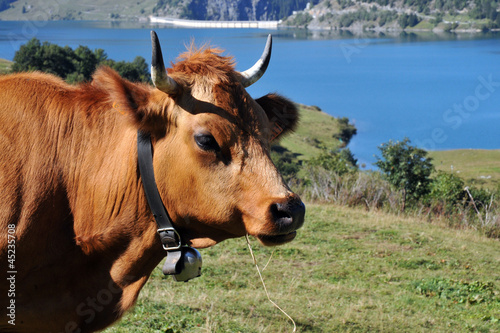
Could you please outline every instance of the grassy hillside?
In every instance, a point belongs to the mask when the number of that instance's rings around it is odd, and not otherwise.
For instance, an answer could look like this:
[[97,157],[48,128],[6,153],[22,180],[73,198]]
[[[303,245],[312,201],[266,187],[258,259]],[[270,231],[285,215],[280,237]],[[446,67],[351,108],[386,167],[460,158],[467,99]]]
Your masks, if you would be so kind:
[[296,154],[298,154],[299,159],[303,159],[306,160],[320,153],[319,143],[327,143],[331,145],[341,144],[333,141],[333,135],[339,133],[339,128],[337,119],[320,110],[319,108],[302,105],[299,105],[300,118],[300,122],[297,130],[284,138],[279,144]]
[[10,61],[4,59],[0,59],[0,74],[2,74],[9,73],[11,69],[13,63]]
[[[430,151],[429,156],[433,158],[433,164],[437,170],[452,171],[460,177],[469,185],[483,185],[492,189],[497,188],[500,184],[500,150],[461,149],[459,150],[437,151]],[[320,153],[319,143],[327,143],[332,146],[341,144],[333,139],[333,136],[339,132],[338,120],[315,107],[308,107],[301,104],[300,109],[301,121],[296,132],[284,138],[280,144],[292,152],[298,155],[300,159],[306,160]]]
[[463,150],[436,151],[430,152],[430,156],[435,160],[433,162],[437,170],[452,171],[458,175],[463,179],[469,181],[473,184],[480,185],[486,185],[492,187],[496,187],[500,186],[500,150]]
[[[309,205],[306,222],[295,241],[276,249],[263,275],[272,299],[280,305],[297,323],[297,332],[500,332],[500,242],[482,237],[473,231],[455,230],[410,218],[329,206]],[[243,238],[223,242],[210,249],[201,250],[204,262],[202,277],[186,283],[176,283],[161,274],[161,267],[157,268],[141,293],[136,307],[120,323],[104,332],[292,332],[293,324],[268,302]],[[274,249],[262,247],[252,240],[253,248],[262,269]]]
[[497,12],[500,5],[499,0],[487,1],[472,1],[456,0],[424,1],[404,0],[396,1],[374,0],[321,0],[314,6],[309,6],[289,17],[283,24],[288,25],[306,27],[313,29],[346,29],[360,31],[365,29],[372,30],[410,30],[462,31],[477,32],[483,30],[500,28],[500,17]]
[[145,18],[152,13],[158,1],[156,0],[146,0],[142,1],[130,0],[115,1],[111,0],[98,0],[61,1],[51,0],[46,1],[24,0],[12,3],[10,9],[0,12],[0,20],[96,20],[123,19],[136,19],[140,17]]
[[296,10],[300,10],[306,7],[308,0],[282,0],[278,1],[256,0],[251,1],[241,0],[222,1],[216,0],[197,1],[193,0],[146,0],[142,1],[130,0],[115,1],[107,0],[91,0],[65,1],[49,0],[45,1],[33,0],[18,0],[9,5],[12,7],[0,13],[0,20],[98,20],[121,19],[127,20],[140,18],[145,19],[150,15],[166,16],[205,20],[278,20],[286,17]]

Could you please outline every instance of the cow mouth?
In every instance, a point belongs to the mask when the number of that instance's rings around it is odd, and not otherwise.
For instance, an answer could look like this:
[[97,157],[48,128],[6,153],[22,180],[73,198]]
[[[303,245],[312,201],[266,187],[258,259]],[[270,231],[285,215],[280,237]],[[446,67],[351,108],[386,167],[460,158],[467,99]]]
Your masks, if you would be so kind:
[[296,237],[297,233],[298,232],[294,231],[286,234],[276,235],[261,235],[257,236],[257,237],[262,244],[266,246],[274,246],[284,244],[291,241]]

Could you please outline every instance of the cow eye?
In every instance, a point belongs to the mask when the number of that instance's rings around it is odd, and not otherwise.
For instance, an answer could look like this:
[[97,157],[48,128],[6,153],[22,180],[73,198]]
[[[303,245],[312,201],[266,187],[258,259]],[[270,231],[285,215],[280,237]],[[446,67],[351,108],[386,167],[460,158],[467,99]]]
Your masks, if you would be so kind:
[[194,137],[197,144],[202,150],[207,151],[212,151],[216,152],[220,151],[220,147],[215,139],[212,135],[208,134],[196,134]]

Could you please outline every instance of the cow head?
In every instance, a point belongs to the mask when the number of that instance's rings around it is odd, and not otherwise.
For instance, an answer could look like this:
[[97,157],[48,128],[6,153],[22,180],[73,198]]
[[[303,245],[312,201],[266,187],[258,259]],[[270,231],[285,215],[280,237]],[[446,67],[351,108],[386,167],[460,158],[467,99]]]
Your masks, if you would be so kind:
[[247,233],[256,237],[265,245],[277,245],[293,240],[304,220],[305,208],[299,197],[291,191],[283,180],[270,158],[270,143],[296,127],[298,116],[297,111],[292,102],[275,94],[270,94],[255,100],[244,89],[257,81],[263,74],[269,62],[271,50],[270,36],[263,55],[253,67],[244,72],[235,71],[232,59],[221,55],[220,50],[207,48],[198,50],[193,47],[178,60],[167,72],[164,66],[159,43],[156,34],[152,32],[153,51],[152,68],[152,78],[155,88],[126,81],[110,70],[102,69],[95,80],[105,81],[113,99],[121,105],[121,110],[131,116],[136,127],[151,134],[153,145],[153,163],[158,190],[175,226],[185,242],[194,247],[207,247],[228,238],[243,236]]

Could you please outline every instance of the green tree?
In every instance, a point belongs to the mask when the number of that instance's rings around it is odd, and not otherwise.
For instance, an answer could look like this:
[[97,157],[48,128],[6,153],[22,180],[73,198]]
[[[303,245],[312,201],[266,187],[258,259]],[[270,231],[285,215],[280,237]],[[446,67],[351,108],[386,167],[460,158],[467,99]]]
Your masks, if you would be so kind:
[[417,201],[429,192],[430,176],[433,170],[433,166],[430,158],[425,150],[410,145],[410,140],[405,137],[402,141],[383,143],[379,148],[382,154],[381,158],[377,156],[377,161],[375,164],[381,171],[392,186],[402,191],[403,196],[402,211],[404,211],[407,205],[407,200]]
[[102,64],[110,67],[117,71],[121,76],[131,81],[136,82],[140,81],[145,82],[149,81],[150,76],[148,66],[144,58],[137,55],[133,62],[119,61],[119,62],[109,59],[102,62]]
[[98,64],[100,64],[106,60],[108,56],[104,50],[99,48],[94,50],[94,54],[96,58]]
[[99,63],[96,54],[90,50],[87,46],[80,46],[74,51],[75,55],[73,59],[74,66],[77,73],[82,75],[84,80],[90,80],[93,72]]
[[33,38],[25,44],[21,46],[19,50],[16,53],[13,59],[14,63],[11,69],[15,72],[26,71],[31,71],[41,67],[42,63],[41,59],[36,55],[40,53],[41,45],[40,40]]
[[111,67],[117,71],[123,77],[132,81],[136,81],[149,82],[150,78],[148,66],[144,58],[138,56],[131,62],[122,61],[118,62],[107,58],[106,53],[101,49],[91,50],[85,46],[80,46],[73,51],[69,46],[61,47],[57,45],[46,42],[42,44],[38,39],[33,38],[26,44],[21,46],[14,56],[13,72],[16,72],[37,70],[57,75],[71,83],[81,82],[90,80],[92,74],[99,65],[106,65]]
[[357,159],[355,159],[352,153],[348,148],[338,149],[328,149],[327,147],[323,147],[321,153],[316,157],[310,159],[307,163],[312,166],[317,166],[321,167],[326,170],[333,171],[340,175],[357,171]]
[[14,60],[13,71],[17,72],[22,71],[31,71],[38,70],[56,75],[65,78],[67,74],[76,71],[72,60],[74,53],[70,47],[62,47],[46,42],[42,44],[39,40],[33,38],[26,44],[21,46],[14,56]]
[[404,29],[409,26],[409,27],[413,27],[417,25],[420,21],[419,17],[415,14],[403,14],[399,16],[398,22],[402,29]]
[[338,119],[339,129],[339,133],[335,134],[333,137],[341,142],[341,146],[344,147],[348,145],[353,136],[357,134],[357,130],[355,126],[353,124],[349,123],[349,119],[347,117],[343,117]]

